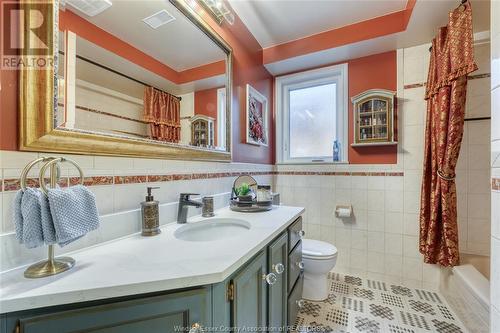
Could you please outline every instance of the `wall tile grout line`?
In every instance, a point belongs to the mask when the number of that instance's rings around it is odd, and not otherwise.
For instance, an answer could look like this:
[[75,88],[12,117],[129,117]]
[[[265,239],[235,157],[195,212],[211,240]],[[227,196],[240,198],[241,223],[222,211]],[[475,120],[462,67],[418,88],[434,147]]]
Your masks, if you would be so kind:
[[[492,74],[488,73],[482,73],[484,74],[471,75],[467,77],[469,81],[470,80],[486,78],[490,78]],[[426,82],[419,82],[421,83],[416,83],[404,85],[404,89],[409,89],[422,87],[426,86]]]

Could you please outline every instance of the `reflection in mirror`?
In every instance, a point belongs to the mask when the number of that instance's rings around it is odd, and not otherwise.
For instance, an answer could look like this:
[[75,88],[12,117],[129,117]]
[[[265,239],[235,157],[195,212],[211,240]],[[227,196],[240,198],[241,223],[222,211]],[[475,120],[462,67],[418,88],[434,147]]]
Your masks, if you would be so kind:
[[227,125],[225,88],[228,81],[226,70],[227,53],[168,1],[113,1],[112,5],[92,17],[72,6],[78,2],[67,0],[65,9],[59,12],[60,43],[58,111],[56,117],[56,124],[58,128],[132,138],[138,140],[153,140],[173,144],[188,145],[226,151]]

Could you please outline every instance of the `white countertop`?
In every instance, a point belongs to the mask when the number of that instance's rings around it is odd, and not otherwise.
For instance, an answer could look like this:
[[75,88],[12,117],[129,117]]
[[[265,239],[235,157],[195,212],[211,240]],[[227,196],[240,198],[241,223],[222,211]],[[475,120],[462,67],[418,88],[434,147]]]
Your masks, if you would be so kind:
[[[76,260],[76,265],[71,270],[54,276],[37,279],[28,279],[23,276],[25,267],[0,274],[0,313],[5,313],[22,310],[152,292],[206,285],[224,281],[303,213],[304,209],[299,207],[276,206],[272,211],[258,213],[237,213],[226,208],[216,211],[216,218],[236,218],[246,220],[252,227],[241,236],[214,241],[200,242],[184,241],[174,237],[174,232],[183,224],[169,224],[162,227],[162,234],[152,237],[143,237],[138,234],[68,254]],[[202,217],[194,217],[188,223],[196,223]]]

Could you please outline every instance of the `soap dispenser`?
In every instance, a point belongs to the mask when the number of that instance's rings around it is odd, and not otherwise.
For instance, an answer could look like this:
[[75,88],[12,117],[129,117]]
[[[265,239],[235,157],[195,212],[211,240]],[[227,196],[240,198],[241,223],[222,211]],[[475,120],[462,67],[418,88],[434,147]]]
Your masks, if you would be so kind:
[[147,195],[144,202],[141,202],[142,224],[142,236],[153,236],[158,234],[162,231],[159,228],[159,202],[155,200],[152,194],[152,189],[157,189],[160,187],[147,187]]

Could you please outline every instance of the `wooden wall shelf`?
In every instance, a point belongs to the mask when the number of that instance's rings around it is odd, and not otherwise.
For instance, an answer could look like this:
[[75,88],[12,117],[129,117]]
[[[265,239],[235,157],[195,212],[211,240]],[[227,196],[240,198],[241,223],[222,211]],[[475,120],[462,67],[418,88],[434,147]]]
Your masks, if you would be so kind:
[[368,146],[397,145],[397,143],[394,139],[394,100],[395,92],[382,89],[371,89],[352,97],[354,116],[354,142],[350,145],[354,147]]

